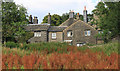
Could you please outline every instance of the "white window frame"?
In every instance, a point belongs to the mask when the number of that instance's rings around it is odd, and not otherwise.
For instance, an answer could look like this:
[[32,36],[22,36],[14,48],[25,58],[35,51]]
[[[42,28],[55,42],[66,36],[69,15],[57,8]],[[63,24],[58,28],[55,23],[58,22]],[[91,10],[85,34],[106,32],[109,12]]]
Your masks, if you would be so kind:
[[81,47],[82,46],[86,44],[84,43],[77,43],[77,47]]
[[56,33],[52,33],[52,39],[56,39]]
[[41,37],[41,32],[34,32],[34,37]]
[[104,32],[101,30],[99,30],[98,33],[101,34]]
[[85,30],[84,34],[86,35],[84,36],[91,36],[91,30]]
[[67,31],[67,37],[72,37],[73,35],[72,31]]

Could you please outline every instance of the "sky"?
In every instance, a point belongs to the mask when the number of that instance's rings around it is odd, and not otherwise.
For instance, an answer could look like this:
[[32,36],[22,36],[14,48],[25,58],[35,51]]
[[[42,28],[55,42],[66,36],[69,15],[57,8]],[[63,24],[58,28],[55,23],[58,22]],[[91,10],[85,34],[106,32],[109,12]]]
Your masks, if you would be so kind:
[[70,10],[72,10],[76,13],[84,14],[83,13],[84,7],[85,5],[88,12],[89,15],[89,13],[91,14],[93,9],[95,9],[95,7],[99,1],[100,0],[14,0],[15,3],[21,5],[22,5],[27,9],[28,15],[32,15],[33,17],[36,16],[38,17],[39,23],[39,25],[42,21],[45,15],[46,16],[49,12],[51,15],[55,14],[62,15],[64,13],[69,13]]

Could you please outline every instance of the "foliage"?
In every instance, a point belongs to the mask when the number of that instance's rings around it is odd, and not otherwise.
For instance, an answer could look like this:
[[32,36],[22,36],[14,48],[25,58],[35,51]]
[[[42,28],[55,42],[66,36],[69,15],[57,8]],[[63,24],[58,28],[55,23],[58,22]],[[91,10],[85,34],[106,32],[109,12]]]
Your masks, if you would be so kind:
[[119,20],[119,11],[120,13],[119,7],[120,3],[119,2],[117,3],[118,2],[114,3],[107,2],[109,3],[104,2],[106,3],[101,2],[100,1],[96,7],[97,8],[93,10],[93,12],[98,18],[99,19],[94,19],[94,22],[93,23],[99,27],[97,28],[99,28],[104,31],[103,32],[101,35],[105,43],[109,41],[109,39],[111,39],[117,36],[118,34],[119,36],[120,30],[118,25],[120,21]]
[[[17,48],[11,49],[3,47],[2,54],[2,65],[3,69],[14,69],[12,68],[19,69],[118,69],[118,43],[116,42],[114,43],[109,43],[100,45],[96,45],[90,46],[90,47],[86,45],[81,47],[69,46],[68,47],[66,43],[50,43],[52,44],[45,43],[41,43],[29,44],[30,45],[26,46],[27,45],[25,42],[23,45],[19,45],[20,47],[21,48]],[[29,48],[29,47],[27,46],[32,46],[30,48],[31,49],[25,49],[25,47]],[[39,47],[38,50],[35,50],[36,47]],[[49,50],[48,46],[53,50]],[[67,50],[65,49],[67,46]],[[57,48],[57,52],[56,49],[53,48]],[[22,51],[21,49],[22,47]],[[45,45],[47,46],[44,46]],[[61,49],[62,48],[64,49]],[[39,50],[40,49],[42,50]]]
[[[69,13],[63,13],[62,16],[60,16],[56,14],[52,15],[51,18],[51,25],[54,26],[58,26],[64,22],[69,18]],[[44,18],[42,23],[48,23],[48,16],[47,14]],[[88,14],[89,20],[87,21],[91,21],[93,18],[93,14]],[[83,15],[78,15],[80,16],[80,20],[84,21],[83,20]],[[74,16],[75,20],[76,18],[77,12]]]
[[22,48],[22,49],[34,51],[41,51],[39,52],[44,51],[46,51],[47,54],[54,52],[58,52],[58,49],[60,53],[65,52],[67,51],[67,47],[68,48],[66,43],[53,43],[55,42],[47,43],[42,42],[40,43],[24,44]]
[[61,19],[62,17],[62,23],[66,21],[69,17],[69,13],[66,13],[62,14]]
[[[15,41],[15,39],[16,33],[19,38],[20,36],[19,35],[25,32],[24,31],[21,27],[22,27],[24,23],[25,25],[28,21],[26,17],[27,17],[27,12],[26,8],[22,7],[24,6],[18,5],[17,5],[13,2],[3,2],[2,5],[2,28],[3,36],[2,34],[3,38],[3,41]],[[13,32],[13,31],[17,31],[18,32]]]
[[[55,14],[51,16],[51,25],[53,26],[57,26],[61,24],[62,22],[62,20],[60,16],[56,14]],[[49,15],[45,16],[42,23],[48,23],[48,16]]]
[[[54,52],[61,53],[69,53],[71,51],[75,51],[73,52],[79,51],[83,51],[89,49],[95,52],[102,52],[106,54],[106,55],[110,55],[112,53],[118,53],[118,49],[117,46],[118,48],[118,43],[116,42],[113,43],[113,42],[105,44],[96,45],[90,44],[85,45],[81,47],[70,46],[69,47],[67,43],[53,43],[55,42],[47,43],[42,43],[44,42],[40,43],[34,43],[30,44],[22,43],[23,44],[19,43],[21,44],[10,42],[8,42],[7,45],[7,47],[11,47],[11,45],[14,47],[19,47],[17,48],[21,51],[24,50],[25,51],[29,54],[31,52],[32,52],[36,51],[41,53],[42,51],[44,55],[45,54],[50,54]],[[12,45],[13,44],[15,45]]]
[[27,25],[27,22],[17,22],[15,23],[14,21],[12,24],[11,22],[12,26],[11,25],[12,32],[16,32],[13,34],[13,36],[17,42],[21,43],[26,42],[29,38],[33,36],[32,33],[28,32],[26,32],[24,27],[26,23]]
[[72,51],[68,53],[61,53],[63,54],[54,52],[53,53],[49,55],[47,54],[43,55],[36,53],[32,53],[29,55],[24,54],[22,57],[17,54],[18,53],[14,54],[12,53],[8,54],[4,54],[3,52],[2,57],[2,68],[5,69],[10,69],[14,68],[19,69],[118,69],[118,54],[114,53],[113,52],[110,56],[106,56],[104,53],[100,52],[92,52],[88,49],[83,52],[79,51],[74,52]]
[[12,42],[7,42],[6,45],[6,47],[15,48],[19,47],[20,46],[16,43]]
[[118,42],[110,43],[112,42],[102,45],[99,45],[94,48],[90,48],[91,50],[95,52],[98,51],[103,52],[108,55],[110,55],[112,53],[118,53]]
[[88,18],[88,22],[90,22],[93,18],[93,14],[87,14]]

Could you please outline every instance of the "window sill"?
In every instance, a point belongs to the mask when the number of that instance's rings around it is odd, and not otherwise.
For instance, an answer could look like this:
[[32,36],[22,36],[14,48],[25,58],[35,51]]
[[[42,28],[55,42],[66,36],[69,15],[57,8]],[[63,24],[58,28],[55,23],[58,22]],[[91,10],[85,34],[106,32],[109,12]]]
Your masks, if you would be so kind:
[[[35,35],[34,37],[36,37]],[[41,37],[40,35],[39,37]]]
[[52,38],[52,40],[56,40],[58,38]]
[[88,36],[87,34],[86,36]]

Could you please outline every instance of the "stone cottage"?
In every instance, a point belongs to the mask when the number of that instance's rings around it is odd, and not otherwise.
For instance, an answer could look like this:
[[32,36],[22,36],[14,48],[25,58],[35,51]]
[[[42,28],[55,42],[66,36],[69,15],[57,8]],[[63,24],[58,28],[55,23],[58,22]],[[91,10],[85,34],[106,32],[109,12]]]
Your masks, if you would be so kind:
[[85,43],[96,44],[98,43],[102,40],[97,39],[95,36],[99,31],[95,29],[95,28],[90,25],[89,24],[87,18],[88,20],[87,15],[87,11],[85,6],[83,13],[84,21],[80,20],[79,14],[78,12],[75,20],[74,16],[74,12],[72,11],[69,12],[69,18],[59,26],[53,26],[49,25],[51,24],[51,16],[49,12],[48,17],[48,23],[40,24],[38,24],[38,20],[37,17],[33,17],[35,18],[33,20],[31,14],[29,19],[30,21],[30,25],[29,23],[26,27],[26,30],[29,31],[34,32],[34,36],[27,41],[30,43],[46,42],[66,42],[70,44],[70,45],[81,46],[87,44]]

